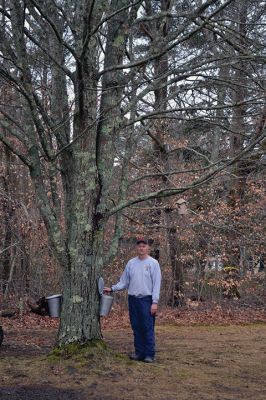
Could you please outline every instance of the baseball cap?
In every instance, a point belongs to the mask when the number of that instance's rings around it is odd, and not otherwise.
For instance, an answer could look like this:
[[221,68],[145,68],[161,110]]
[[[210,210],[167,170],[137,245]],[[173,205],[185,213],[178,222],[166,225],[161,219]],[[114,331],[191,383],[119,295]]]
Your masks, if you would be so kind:
[[137,245],[142,243],[145,244],[149,244],[147,239],[145,237],[141,237],[139,238],[138,238],[136,243]]

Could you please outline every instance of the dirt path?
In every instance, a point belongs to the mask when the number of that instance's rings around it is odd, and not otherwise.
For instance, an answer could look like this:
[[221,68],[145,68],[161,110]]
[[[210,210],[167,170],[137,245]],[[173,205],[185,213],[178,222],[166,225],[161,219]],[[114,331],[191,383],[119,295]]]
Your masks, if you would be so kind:
[[252,324],[241,326],[200,326],[186,327],[163,325],[157,326],[157,361],[152,365],[127,360],[127,355],[132,349],[132,338],[130,330],[104,331],[104,338],[115,353],[111,355],[100,354],[100,359],[95,359],[94,353],[83,358],[67,359],[57,362],[48,360],[46,355],[50,348],[55,336],[55,330],[37,329],[24,331],[23,337],[18,338],[16,334],[10,331],[0,351],[0,400],[66,400],[71,399],[79,400],[96,399],[100,400],[135,399],[190,400],[266,400],[266,394],[266,340],[266,324]]

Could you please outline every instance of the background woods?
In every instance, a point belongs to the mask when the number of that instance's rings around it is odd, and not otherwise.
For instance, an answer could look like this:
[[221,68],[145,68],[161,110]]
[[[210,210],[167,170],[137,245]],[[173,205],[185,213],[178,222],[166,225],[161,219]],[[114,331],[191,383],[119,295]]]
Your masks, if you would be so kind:
[[0,88],[1,94],[0,118],[1,162],[1,251],[1,296],[40,296],[61,289],[65,295],[58,339],[59,344],[101,338],[98,313],[99,299],[95,280],[103,274],[112,282],[117,278],[137,236],[143,234],[153,238],[153,255],[160,259],[164,277],[162,302],[171,305],[185,304],[187,298],[208,299],[229,297],[238,298],[248,288],[263,290],[263,278],[255,274],[258,265],[263,270],[265,247],[265,93],[264,2],[252,0],[204,1],[78,1],[50,0],[45,2],[34,0],[23,1],[1,0]]

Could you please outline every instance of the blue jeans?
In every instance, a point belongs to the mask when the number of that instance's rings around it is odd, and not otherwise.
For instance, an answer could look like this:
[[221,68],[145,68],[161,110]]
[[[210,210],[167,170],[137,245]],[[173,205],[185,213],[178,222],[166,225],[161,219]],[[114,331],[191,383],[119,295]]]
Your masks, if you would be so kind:
[[134,334],[134,342],[135,352],[139,357],[143,358],[147,356],[154,358],[155,352],[155,335],[154,331],[155,319],[155,315],[151,315],[152,296],[147,296],[140,298],[134,296],[128,295],[129,313],[131,326]]

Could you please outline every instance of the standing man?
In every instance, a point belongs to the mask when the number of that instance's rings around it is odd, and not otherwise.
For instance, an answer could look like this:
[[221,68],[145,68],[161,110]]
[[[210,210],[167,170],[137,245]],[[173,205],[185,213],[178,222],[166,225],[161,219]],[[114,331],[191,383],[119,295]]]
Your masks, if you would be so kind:
[[128,297],[129,313],[131,325],[134,335],[134,341],[135,353],[130,356],[131,360],[142,361],[149,363],[154,362],[155,350],[155,335],[154,331],[155,317],[157,310],[159,298],[161,281],[161,273],[159,264],[157,260],[149,256],[149,247],[147,239],[139,239],[136,244],[136,248],[137,256],[129,260],[121,277],[118,283],[110,288],[103,288],[107,292],[113,292],[125,289],[128,289]]

